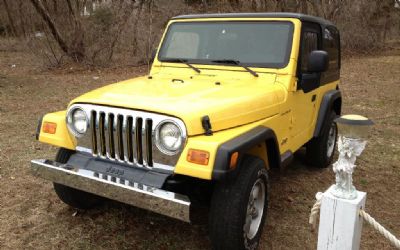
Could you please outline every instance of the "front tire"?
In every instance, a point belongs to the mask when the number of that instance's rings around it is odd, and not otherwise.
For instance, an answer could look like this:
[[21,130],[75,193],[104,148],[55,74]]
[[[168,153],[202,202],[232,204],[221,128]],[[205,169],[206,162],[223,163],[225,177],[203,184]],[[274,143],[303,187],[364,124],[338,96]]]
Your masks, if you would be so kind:
[[318,168],[325,168],[329,166],[332,162],[334,156],[337,140],[337,133],[338,131],[337,126],[334,120],[336,117],[336,113],[332,110],[326,121],[322,131],[321,135],[315,138],[308,142],[306,150],[306,157],[310,165],[314,166]]
[[[105,199],[93,194],[76,189],[57,183],[53,183],[54,189],[59,199],[68,205],[74,208],[86,210],[94,207],[102,203],[102,201]],[[70,157],[75,151],[69,150],[64,148],[60,148],[54,160],[60,163],[66,163]]]
[[258,246],[267,212],[268,202],[268,175],[264,163],[261,159],[251,156],[245,156],[238,168],[234,176],[229,176],[227,179],[216,184],[211,201],[209,220],[209,231],[213,249],[235,249],[239,250],[244,249],[256,249]]

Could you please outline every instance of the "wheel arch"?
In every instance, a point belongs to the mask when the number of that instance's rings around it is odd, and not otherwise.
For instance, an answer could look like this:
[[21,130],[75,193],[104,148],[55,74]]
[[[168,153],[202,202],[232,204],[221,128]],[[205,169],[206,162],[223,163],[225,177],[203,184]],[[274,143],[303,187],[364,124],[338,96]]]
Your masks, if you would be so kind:
[[337,115],[341,115],[342,100],[341,95],[340,97],[335,99],[333,103],[333,109]]
[[[254,148],[260,146],[265,149],[264,153],[266,157],[261,157],[264,161],[267,160],[267,163],[270,168],[279,168],[281,163],[280,151],[275,132],[271,129],[267,127],[258,126],[222,144],[218,148],[213,170],[212,175],[212,179],[216,180],[224,178],[228,173],[232,171],[229,167],[231,157],[233,153],[237,152],[241,155],[251,152]],[[239,158],[239,165],[240,163],[240,156]]]
[[322,99],[319,110],[315,128],[313,136],[314,138],[320,136],[323,127],[327,117],[332,110],[337,114],[335,115],[340,115],[341,113],[342,101],[341,91],[334,89],[336,90],[331,90],[325,93]]

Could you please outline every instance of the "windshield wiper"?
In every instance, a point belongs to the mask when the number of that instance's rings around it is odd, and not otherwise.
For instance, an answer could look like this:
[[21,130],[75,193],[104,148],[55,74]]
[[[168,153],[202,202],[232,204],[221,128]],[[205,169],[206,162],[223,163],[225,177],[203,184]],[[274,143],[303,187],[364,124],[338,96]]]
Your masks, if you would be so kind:
[[257,73],[246,66],[241,64],[240,61],[231,59],[221,59],[219,60],[212,60],[212,62],[219,63],[232,64],[237,65],[242,67],[254,76],[256,77],[260,76]]
[[198,68],[193,66],[192,64],[188,63],[188,60],[187,59],[173,58],[172,59],[168,59],[164,60],[164,62],[168,62],[175,63],[173,62],[183,63],[185,64],[192,69],[198,73],[202,72]]

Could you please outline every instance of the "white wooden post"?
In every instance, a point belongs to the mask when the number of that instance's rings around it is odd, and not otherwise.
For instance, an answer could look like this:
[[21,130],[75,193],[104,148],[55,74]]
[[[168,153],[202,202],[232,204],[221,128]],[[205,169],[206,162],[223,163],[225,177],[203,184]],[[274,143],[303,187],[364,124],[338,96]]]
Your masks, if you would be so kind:
[[359,250],[362,226],[362,220],[359,215],[359,209],[364,208],[366,199],[366,193],[364,192],[357,191],[357,198],[351,200],[339,198],[332,195],[332,191],[335,185],[332,185],[322,196],[320,214],[320,219],[318,235],[318,244],[317,249],[320,250],[334,250]]
[[335,119],[339,131],[338,146],[339,156],[337,161],[333,165],[333,170],[336,176],[336,184],[331,186],[326,192],[322,194],[320,212],[320,218],[317,250],[359,250],[362,226],[362,219],[359,214],[360,209],[364,209],[366,198],[366,193],[357,191],[353,184],[352,176],[355,166],[356,158],[360,156],[365,147],[367,142],[365,138],[368,135],[369,127],[374,123],[367,118],[357,115],[346,115]]

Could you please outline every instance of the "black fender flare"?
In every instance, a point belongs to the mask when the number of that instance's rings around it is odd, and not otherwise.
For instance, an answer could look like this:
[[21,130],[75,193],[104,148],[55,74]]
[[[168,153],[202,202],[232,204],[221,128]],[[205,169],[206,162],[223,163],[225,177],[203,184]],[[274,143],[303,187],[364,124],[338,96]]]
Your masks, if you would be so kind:
[[243,153],[255,146],[262,143],[266,143],[267,152],[268,156],[268,162],[271,168],[279,168],[281,163],[279,148],[276,136],[273,130],[267,127],[262,126],[258,126],[236,137],[225,142],[218,147],[213,170],[212,175],[212,180],[218,180],[223,178],[231,171],[229,167],[230,163],[231,155],[235,152]]
[[341,92],[338,90],[330,90],[324,94],[323,98],[322,98],[319,110],[315,128],[313,136],[318,137],[321,133],[327,116],[331,110],[333,110],[339,115],[341,114],[341,110],[342,100]]

